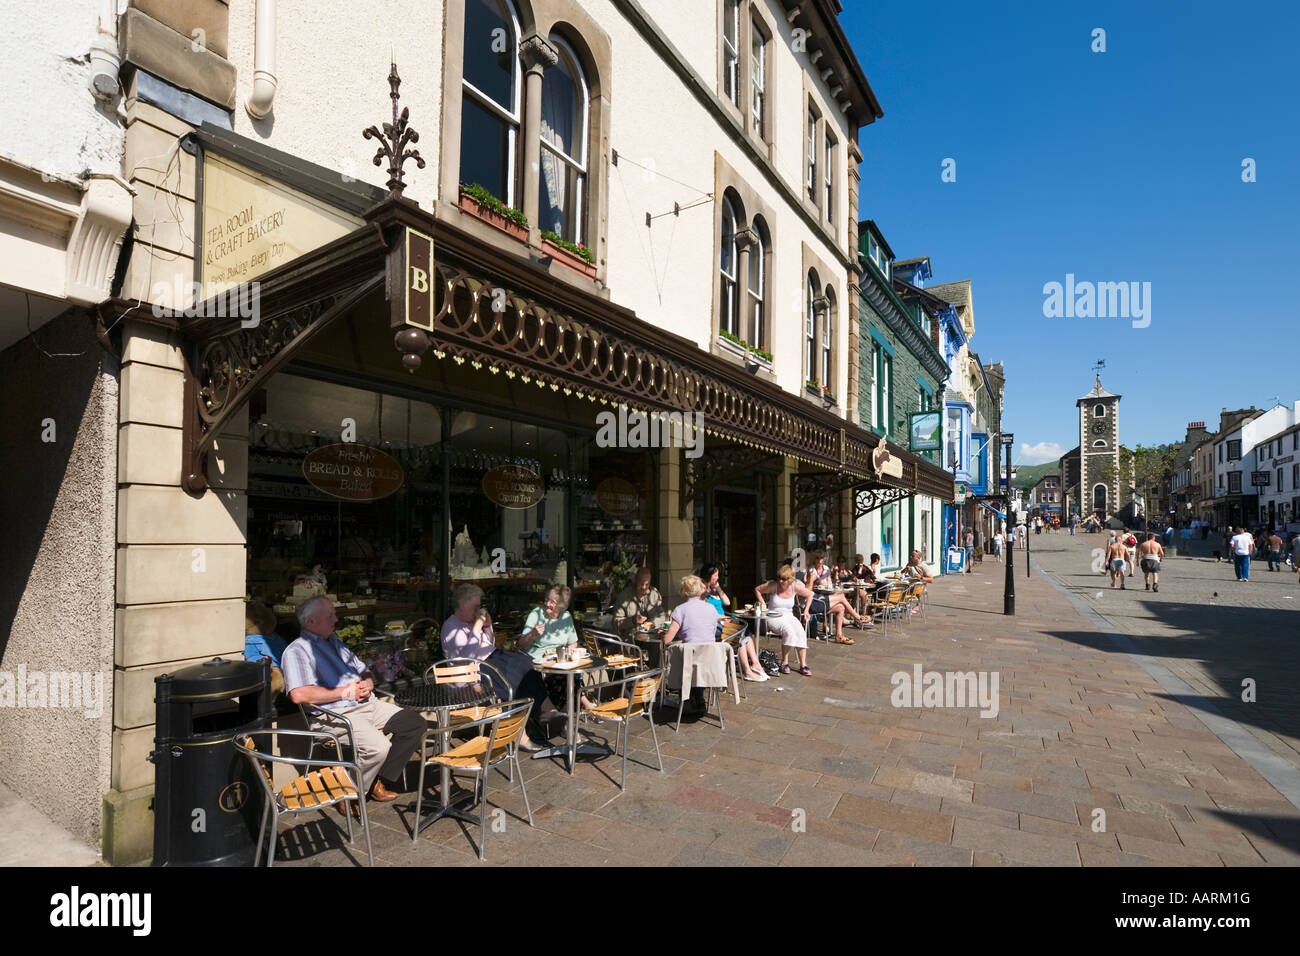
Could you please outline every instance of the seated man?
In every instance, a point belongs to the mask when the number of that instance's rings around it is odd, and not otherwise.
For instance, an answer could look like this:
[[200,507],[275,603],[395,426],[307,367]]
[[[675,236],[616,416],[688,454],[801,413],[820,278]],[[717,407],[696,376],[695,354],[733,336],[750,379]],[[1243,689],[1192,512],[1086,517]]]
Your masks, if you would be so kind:
[[903,573],[912,581],[919,581],[928,584],[933,582],[933,571],[921,561],[921,553],[917,549],[911,552],[909,563],[904,569]]
[[637,573],[633,584],[623,589],[615,599],[615,628],[620,635],[627,636],[633,635],[638,627],[664,615],[665,611],[662,597],[659,591],[650,584],[651,574],[649,568],[641,568]]
[[[284,652],[281,658],[286,687],[293,704],[309,703],[346,717],[351,722],[356,761],[362,773],[361,789],[381,803],[396,799],[397,795],[385,782],[393,785],[420,745],[428,724],[422,715],[373,696],[374,676],[334,633],[338,618],[331,600],[320,596],[303,602],[296,611],[302,634]],[[313,728],[337,733],[342,725],[325,720],[313,721]],[[392,734],[391,743],[384,734]]]

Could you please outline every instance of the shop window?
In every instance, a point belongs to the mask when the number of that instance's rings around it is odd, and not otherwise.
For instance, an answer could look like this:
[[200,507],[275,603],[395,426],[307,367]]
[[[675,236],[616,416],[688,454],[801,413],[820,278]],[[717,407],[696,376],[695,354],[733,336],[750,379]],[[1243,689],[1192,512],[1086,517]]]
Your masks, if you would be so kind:
[[518,19],[508,0],[466,0],[462,94],[460,177],[461,183],[482,185],[509,206],[516,206],[516,173],[520,118],[520,72]]
[[551,40],[558,52],[558,63],[545,71],[543,78],[540,134],[541,190],[539,225],[572,242],[584,244],[584,205],[586,200],[588,120],[589,114],[587,85],[576,56],[568,44],[561,38],[552,35]]
[[901,565],[901,557],[899,553],[898,530],[898,506],[894,504],[887,504],[881,510],[881,568],[892,568]]

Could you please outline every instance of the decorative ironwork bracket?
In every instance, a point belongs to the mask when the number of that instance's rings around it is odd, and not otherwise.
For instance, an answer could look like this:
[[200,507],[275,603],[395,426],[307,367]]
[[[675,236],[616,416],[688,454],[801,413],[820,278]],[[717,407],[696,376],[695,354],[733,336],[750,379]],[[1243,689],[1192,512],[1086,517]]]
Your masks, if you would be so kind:
[[883,486],[868,486],[855,489],[853,510],[854,522],[873,511],[911,496],[914,492],[908,489]]
[[791,500],[791,521],[795,522],[800,511],[809,506],[836,495],[861,483],[862,477],[841,472],[818,472],[792,475]]
[[361,283],[346,294],[330,296],[274,318],[264,319],[251,329],[237,328],[226,334],[194,343],[185,375],[184,413],[182,436],[182,485],[189,494],[201,495],[207,487],[207,456],[216,437],[256,391],[315,336],[384,284],[382,272]]
[[726,484],[742,476],[746,476],[770,463],[779,466],[783,457],[759,448],[733,445],[709,450],[709,454],[698,459],[685,459],[683,463],[679,510],[679,517],[686,520],[697,497],[704,495],[716,487]]

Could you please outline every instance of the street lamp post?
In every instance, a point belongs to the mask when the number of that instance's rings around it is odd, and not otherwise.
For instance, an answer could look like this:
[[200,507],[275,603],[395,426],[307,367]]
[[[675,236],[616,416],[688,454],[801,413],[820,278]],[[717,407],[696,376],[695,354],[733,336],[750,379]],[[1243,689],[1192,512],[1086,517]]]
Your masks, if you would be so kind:
[[[1001,435],[1001,441],[1005,450],[1006,466],[1006,493],[1004,497],[1004,512],[1009,531],[1014,527],[1011,522],[1011,484],[1012,466],[1011,459],[1014,436],[1010,433]],[[1004,615],[1015,615],[1015,593],[1013,571],[1013,562],[1014,548],[1009,546],[1005,549],[1007,558],[1006,562],[1004,592]]]

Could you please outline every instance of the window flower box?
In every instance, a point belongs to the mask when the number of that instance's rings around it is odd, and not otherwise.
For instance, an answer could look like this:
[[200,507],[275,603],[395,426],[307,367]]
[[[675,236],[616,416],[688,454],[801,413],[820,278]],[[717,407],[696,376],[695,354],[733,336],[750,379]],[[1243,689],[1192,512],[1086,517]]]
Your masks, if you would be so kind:
[[526,243],[528,236],[528,222],[518,210],[508,209],[481,187],[461,185],[458,205],[461,210],[483,221],[513,238]]
[[542,234],[542,251],[556,262],[588,279],[594,280],[596,275],[596,266],[593,259],[589,259],[578,250],[584,250],[591,256],[590,250],[577,244],[566,243],[553,233],[544,230]]

